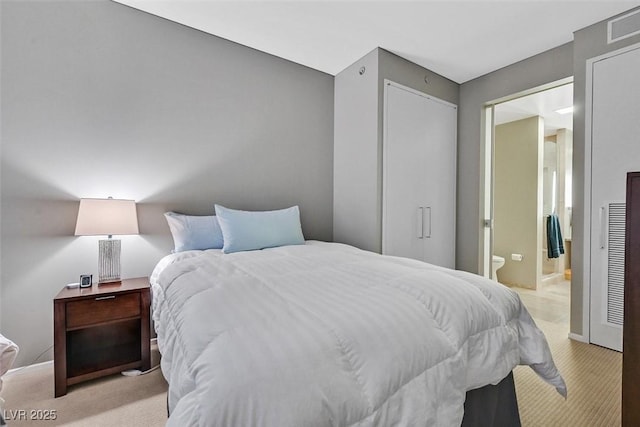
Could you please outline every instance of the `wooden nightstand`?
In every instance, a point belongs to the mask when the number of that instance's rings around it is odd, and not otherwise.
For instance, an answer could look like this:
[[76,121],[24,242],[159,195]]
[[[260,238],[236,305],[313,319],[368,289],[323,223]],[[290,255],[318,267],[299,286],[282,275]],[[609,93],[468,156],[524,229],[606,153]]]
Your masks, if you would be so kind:
[[55,398],[67,394],[67,386],[130,369],[138,368],[144,371],[150,369],[150,286],[148,277],[126,279],[113,284],[94,285],[88,288],[64,289],[54,298],[54,350]]

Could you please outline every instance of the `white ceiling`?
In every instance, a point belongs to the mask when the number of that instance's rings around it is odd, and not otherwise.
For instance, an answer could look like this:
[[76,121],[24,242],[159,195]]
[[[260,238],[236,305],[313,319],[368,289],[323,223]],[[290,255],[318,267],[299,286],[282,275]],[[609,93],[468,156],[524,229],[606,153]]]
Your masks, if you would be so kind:
[[572,40],[574,31],[640,5],[640,1],[600,0],[527,1],[523,0],[439,0],[398,1],[332,0],[249,1],[193,0],[113,0],[165,18],[327,73],[335,75],[378,46],[460,83],[467,81]]
[[571,83],[558,87],[519,98],[496,105],[495,110],[495,124],[497,125],[514,121],[534,116],[541,116],[544,120],[545,135],[551,135],[556,133],[558,129],[573,129],[573,114],[557,114],[556,110],[573,106],[573,84]]

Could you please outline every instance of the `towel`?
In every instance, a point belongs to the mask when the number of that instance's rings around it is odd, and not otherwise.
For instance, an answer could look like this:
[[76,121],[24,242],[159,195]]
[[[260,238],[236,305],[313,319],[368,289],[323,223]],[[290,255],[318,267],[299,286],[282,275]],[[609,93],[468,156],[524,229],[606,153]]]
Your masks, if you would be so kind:
[[564,248],[562,234],[560,228],[559,218],[556,214],[552,214],[547,217],[547,242],[548,258],[558,258],[562,254],[564,254]]

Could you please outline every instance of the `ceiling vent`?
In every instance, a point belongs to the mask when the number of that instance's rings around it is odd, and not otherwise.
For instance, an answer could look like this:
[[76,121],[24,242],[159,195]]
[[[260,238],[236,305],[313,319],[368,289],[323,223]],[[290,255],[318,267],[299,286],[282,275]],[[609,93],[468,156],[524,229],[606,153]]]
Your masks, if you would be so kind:
[[612,20],[608,22],[608,43],[612,43],[635,35],[640,34],[640,9]]

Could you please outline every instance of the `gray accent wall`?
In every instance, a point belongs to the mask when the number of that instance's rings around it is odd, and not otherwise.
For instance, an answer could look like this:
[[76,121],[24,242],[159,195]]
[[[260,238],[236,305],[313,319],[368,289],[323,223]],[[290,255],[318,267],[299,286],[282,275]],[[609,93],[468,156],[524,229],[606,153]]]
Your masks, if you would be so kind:
[[338,74],[335,79],[334,186],[334,239],[338,242],[350,244],[365,250],[381,253],[382,231],[382,152],[384,105],[384,80],[387,79],[452,103],[458,104],[459,88],[458,84],[381,48],[377,48]]
[[52,299],[66,283],[77,282],[81,273],[97,273],[98,237],[73,237],[79,198],[88,197],[132,198],[138,202],[140,236],[122,236],[122,277],[149,276],[156,262],[171,250],[172,241],[162,213],[170,209],[192,214],[212,214],[214,202],[240,209],[274,209],[299,204],[305,238],[333,240],[333,77],[110,1],[1,1],[1,9],[1,254],[0,304],[2,333],[22,347],[16,366],[52,359]]

